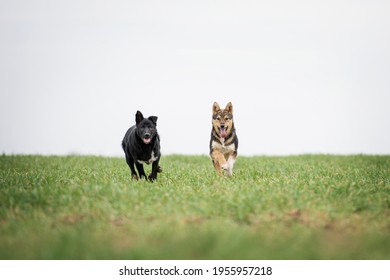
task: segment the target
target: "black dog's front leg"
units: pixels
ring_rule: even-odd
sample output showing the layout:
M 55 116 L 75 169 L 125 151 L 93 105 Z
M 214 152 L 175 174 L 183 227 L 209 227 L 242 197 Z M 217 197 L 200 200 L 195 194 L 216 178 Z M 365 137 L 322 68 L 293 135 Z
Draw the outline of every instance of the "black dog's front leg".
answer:
M 135 164 L 137 168 L 140 180 L 141 179 L 143 178 L 141 177 L 145 177 L 146 180 L 146 175 L 144 171 L 143 164 L 138 162 L 135 163 Z
M 159 160 L 158 158 L 157 160 L 153 162 L 152 166 L 152 170 L 149 176 L 148 177 L 149 180 L 153 181 L 157 179 L 157 174 L 160 170 L 161 173 L 161 168 L 158 166 Z
M 126 154 L 126 161 L 130 169 L 132 177 L 132 179 L 138 180 L 138 175 L 136 173 L 134 166 L 134 159 L 130 156 Z

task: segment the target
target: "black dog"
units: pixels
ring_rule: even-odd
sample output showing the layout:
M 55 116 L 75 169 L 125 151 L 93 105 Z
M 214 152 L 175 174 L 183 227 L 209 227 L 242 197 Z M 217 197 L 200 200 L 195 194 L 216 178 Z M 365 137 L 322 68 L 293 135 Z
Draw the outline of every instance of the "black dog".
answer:
M 138 110 L 135 116 L 136 123 L 137 124 L 129 128 L 124 137 L 122 143 L 122 147 L 125 153 L 126 161 L 130 168 L 132 178 L 135 179 L 146 177 L 143 166 L 143 163 L 149 164 L 152 163 L 152 169 L 151 173 L 147 178 L 152 181 L 157 179 L 157 173 L 162 171 L 158 164 L 161 156 L 160 151 L 160 139 L 156 128 L 157 116 L 151 116 L 148 118 L 144 118 L 141 112 Z M 138 168 L 138 176 L 135 170 L 134 165 Z

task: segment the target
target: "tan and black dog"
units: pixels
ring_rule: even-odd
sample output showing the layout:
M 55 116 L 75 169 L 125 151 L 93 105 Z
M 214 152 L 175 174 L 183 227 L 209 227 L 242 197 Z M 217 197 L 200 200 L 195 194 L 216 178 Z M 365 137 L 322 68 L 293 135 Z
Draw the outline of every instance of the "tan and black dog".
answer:
M 215 101 L 212 108 L 212 128 L 210 144 L 210 155 L 212 159 L 213 164 L 218 174 L 221 175 L 223 174 L 222 170 L 226 170 L 228 176 L 232 176 L 233 166 L 235 162 L 237 155 L 238 144 L 238 140 L 234 125 L 233 118 L 233 107 L 231 102 L 228 103 L 225 109 L 221 110 L 219 104 Z

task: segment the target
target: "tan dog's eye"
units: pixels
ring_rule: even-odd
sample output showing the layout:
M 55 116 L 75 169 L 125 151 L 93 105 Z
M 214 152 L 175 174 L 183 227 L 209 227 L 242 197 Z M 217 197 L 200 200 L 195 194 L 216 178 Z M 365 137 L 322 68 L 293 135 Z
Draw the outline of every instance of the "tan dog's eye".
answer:
M 218 115 L 217 120 L 220 120 L 222 118 L 219 116 Z

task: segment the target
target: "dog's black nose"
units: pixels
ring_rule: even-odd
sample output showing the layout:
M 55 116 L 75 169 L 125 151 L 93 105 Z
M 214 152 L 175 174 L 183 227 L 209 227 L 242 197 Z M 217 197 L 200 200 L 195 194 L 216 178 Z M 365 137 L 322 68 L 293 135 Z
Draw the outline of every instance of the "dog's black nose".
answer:
M 221 124 L 220 127 L 223 128 L 226 126 L 223 124 Z
M 144 139 L 145 138 L 147 139 L 151 137 L 150 133 L 145 133 L 144 135 Z

